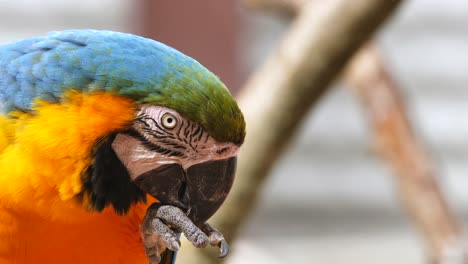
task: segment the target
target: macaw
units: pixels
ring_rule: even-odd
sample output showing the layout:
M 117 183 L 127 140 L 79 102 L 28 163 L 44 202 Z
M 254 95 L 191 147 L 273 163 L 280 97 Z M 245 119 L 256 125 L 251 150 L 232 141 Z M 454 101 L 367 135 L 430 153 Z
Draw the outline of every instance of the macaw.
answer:
M 212 73 L 195 60 L 162 43 L 130 34 L 109 31 L 87 30 L 64 30 L 0 46 L 0 144 L 0 263 L 170 263 L 175 260 L 173 252 L 180 248 L 179 233 L 183 233 L 198 248 L 209 244 L 220 247 L 222 257 L 227 254 L 227 245 L 221 233 L 206 223 L 223 202 L 232 184 L 235 172 L 237 154 L 245 136 L 245 122 L 241 111 L 225 85 Z

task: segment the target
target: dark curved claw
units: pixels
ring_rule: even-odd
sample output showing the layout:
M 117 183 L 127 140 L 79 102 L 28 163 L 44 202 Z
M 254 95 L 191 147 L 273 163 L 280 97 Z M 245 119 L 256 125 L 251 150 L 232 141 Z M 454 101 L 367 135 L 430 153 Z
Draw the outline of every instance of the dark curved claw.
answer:
M 220 256 L 219 254 L 218 258 L 222 258 L 226 257 L 229 253 L 229 246 L 225 239 L 221 240 L 219 244 L 218 245 L 218 246 L 220 250 Z

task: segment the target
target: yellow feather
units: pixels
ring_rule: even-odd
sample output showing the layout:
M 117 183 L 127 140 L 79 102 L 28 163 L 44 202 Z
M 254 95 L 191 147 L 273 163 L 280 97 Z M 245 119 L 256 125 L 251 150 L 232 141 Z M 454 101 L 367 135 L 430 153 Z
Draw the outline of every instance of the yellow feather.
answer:
M 0 117 L 0 263 L 41 263 L 47 260 L 47 263 L 140 263 L 146 263 L 139 235 L 139 225 L 148 205 L 134 205 L 126 216 L 118 216 L 110 207 L 99 213 L 88 212 L 75 196 L 82 191 L 81 172 L 91 164 L 91 150 L 96 140 L 114 131 L 127 127 L 134 117 L 135 106 L 129 99 L 113 96 L 105 93 L 83 94 L 71 90 L 59 105 L 42 101 L 35 101 L 32 114 L 18 112 L 10 113 L 15 118 Z

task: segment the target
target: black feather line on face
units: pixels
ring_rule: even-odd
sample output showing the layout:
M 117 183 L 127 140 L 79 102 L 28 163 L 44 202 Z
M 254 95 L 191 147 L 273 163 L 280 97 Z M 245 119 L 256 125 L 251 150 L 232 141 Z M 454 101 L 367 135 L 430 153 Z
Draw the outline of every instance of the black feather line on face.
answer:
M 82 173 L 83 191 L 77 196 L 82 202 L 86 196 L 88 204 L 92 210 L 101 211 L 108 206 L 112 205 L 114 209 L 118 214 L 122 215 L 126 214 L 132 205 L 141 202 L 146 202 L 146 196 L 144 192 L 133 183 L 127 170 L 117 156 L 112 147 L 112 143 L 117 133 L 113 133 L 107 137 L 101 139 L 96 142 L 92 152 L 92 164 Z
M 182 157 L 186 157 L 186 155 L 180 151 L 170 150 L 161 146 L 155 144 L 147 140 L 144 136 L 134 129 L 128 129 L 128 130 L 121 132 L 123 133 L 134 138 L 138 140 L 146 147 L 150 150 L 164 155 Z

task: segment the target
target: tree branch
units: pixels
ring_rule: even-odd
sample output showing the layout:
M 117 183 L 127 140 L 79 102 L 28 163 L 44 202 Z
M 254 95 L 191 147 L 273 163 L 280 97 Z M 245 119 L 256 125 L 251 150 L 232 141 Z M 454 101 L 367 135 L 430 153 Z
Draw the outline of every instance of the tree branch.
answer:
M 306 4 L 284 38 L 280 46 L 249 80 L 245 86 L 239 100 L 247 121 L 247 138 L 239 156 L 238 173 L 234 186 L 226 202 L 210 222 L 221 230 L 230 242 L 234 239 L 241 225 L 254 206 L 263 183 L 273 165 L 294 134 L 305 115 L 318 100 L 355 51 L 363 44 L 398 5 L 401 1 L 347 0 L 335 0 L 320 6 L 320 11 L 313 4 Z M 189 255 L 181 256 L 181 263 L 216 263 L 215 254 L 204 250 L 197 250 Z M 193 247 L 185 247 L 184 250 L 189 250 Z
M 464 253 L 462 235 L 454 216 L 444 198 L 436 180 L 435 171 L 432 166 L 432 162 L 424 148 L 413 134 L 410 124 L 406 115 L 403 100 L 399 93 L 399 88 L 385 69 L 385 64 L 375 47 L 369 45 L 358 53 L 348 66 L 345 76 L 345 81 L 350 85 L 357 96 L 361 101 L 369 117 L 374 134 L 374 144 L 378 154 L 389 163 L 395 171 L 395 176 L 399 189 L 402 202 L 418 228 L 422 231 L 429 245 L 431 257 L 435 263 L 463 263 Z
M 421 231 L 429 245 L 431 258 L 436 263 L 467 263 L 466 250 L 462 244 L 463 235 L 454 215 L 443 196 L 436 180 L 436 173 L 432 166 L 432 161 L 422 145 L 413 134 L 410 123 L 406 115 L 403 99 L 399 93 L 399 87 L 393 80 L 386 70 L 385 64 L 375 46 L 371 44 L 359 51 L 359 52 L 350 63 L 344 76 L 346 81 L 361 101 L 368 114 L 374 133 L 374 144 L 378 154 L 389 163 L 395 171 L 395 175 L 403 204 L 417 226 Z M 313 0 L 244 0 L 249 6 L 275 12 L 284 16 L 293 17 L 304 4 Z M 326 3 L 326 1 L 313 1 L 317 5 Z
M 292 17 L 296 16 L 298 12 L 306 2 L 312 0 L 243 0 L 244 5 L 250 8 L 265 11 L 271 12 L 287 17 Z

